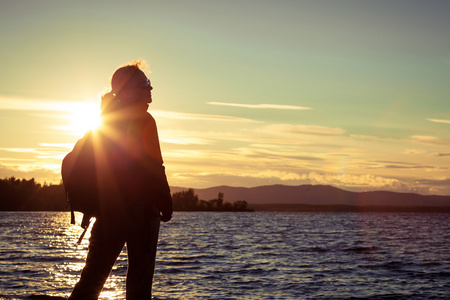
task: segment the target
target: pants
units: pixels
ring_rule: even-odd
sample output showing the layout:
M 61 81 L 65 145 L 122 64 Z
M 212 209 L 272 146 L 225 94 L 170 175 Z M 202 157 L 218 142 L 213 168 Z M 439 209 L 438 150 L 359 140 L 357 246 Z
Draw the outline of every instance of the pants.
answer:
M 68 300 L 89 300 L 98 298 L 105 282 L 108 277 L 115 262 L 126 242 L 127 246 L 128 264 L 126 283 L 126 300 L 143 299 L 151 299 L 151 292 L 152 282 L 155 266 L 156 253 L 160 222 L 160 217 L 144 216 L 140 213 L 136 218 L 132 218 L 130 222 L 119 222 L 116 218 L 102 219 L 97 219 L 92 228 L 88 253 L 85 266 L 82 271 L 80 280 L 75 286 Z

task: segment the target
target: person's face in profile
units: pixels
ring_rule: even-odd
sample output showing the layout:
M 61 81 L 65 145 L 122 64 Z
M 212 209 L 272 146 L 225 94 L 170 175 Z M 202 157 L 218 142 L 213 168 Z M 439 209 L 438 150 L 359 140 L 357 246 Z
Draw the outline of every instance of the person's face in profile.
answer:
M 143 72 L 137 72 L 130 79 L 127 84 L 124 88 L 123 93 L 124 96 L 122 100 L 127 102 L 133 105 L 145 105 L 148 109 L 148 104 L 152 102 L 152 97 L 151 93 L 152 89 L 153 89 L 149 80 Z

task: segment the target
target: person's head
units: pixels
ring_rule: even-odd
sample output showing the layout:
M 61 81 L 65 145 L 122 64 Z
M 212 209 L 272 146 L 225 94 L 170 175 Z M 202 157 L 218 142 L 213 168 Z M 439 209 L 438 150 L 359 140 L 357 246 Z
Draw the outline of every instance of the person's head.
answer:
M 114 72 L 111 81 L 111 92 L 105 94 L 102 98 L 102 110 L 103 112 L 120 108 L 133 107 L 141 108 L 147 110 L 148 104 L 152 102 L 151 90 L 153 89 L 148 78 L 142 70 L 141 67 L 145 62 L 139 60 L 138 62 L 121 67 Z

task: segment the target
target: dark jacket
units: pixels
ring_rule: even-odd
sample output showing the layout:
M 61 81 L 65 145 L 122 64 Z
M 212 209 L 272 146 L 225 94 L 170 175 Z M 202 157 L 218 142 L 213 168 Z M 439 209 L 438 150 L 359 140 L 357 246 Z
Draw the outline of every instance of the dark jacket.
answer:
M 88 215 L 104 218 L 121 218 L 125 212 L 125 217 L 132 218 L 137 212 L 144 213 L 148 216 L 161 216 L 162 221 L 168 221 L 172 215 L 172 199 L 163 164 L 156 124 L 152 116 L 146 112 L 141 112 L 112 122 L 106 123 L 97 131 L 89 132 L 77 142 L 72 152 L 73 156 L 83 158 L 74 161 L 74 165 L 83 162 L 90 167 L 83 170 L 84 175 L 75 182 L 75 192 L 82 191 L 79 187 L 88 183 L 95 187 L 86 190 L 95 192 L 89 194 L 96 194 L 98 201 L 95 206 L 94 213 Z M 83 199 L 89 197 L 79 197 Z

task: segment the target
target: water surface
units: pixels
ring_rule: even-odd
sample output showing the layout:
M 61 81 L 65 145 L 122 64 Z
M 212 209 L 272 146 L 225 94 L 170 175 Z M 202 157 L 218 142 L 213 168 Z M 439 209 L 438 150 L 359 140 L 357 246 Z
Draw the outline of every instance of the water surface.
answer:
M 175 212 L 172 222 L 162 224 L 153 289 L 155 299 L 450 299 L 450 231 L 449 214 L 339 213 L 239 213 Z M 0 299 L 25 299 L 33 295 L 68 296 L 78 278 L 86 257 L 89 233 L 80 246 L 75 245 L 82 228 L 70 224 L 70 213 L 38 212 L 0 212 Z M 125 299 L 126 246 L 118 259 L 101 295 L 101 299 Z

